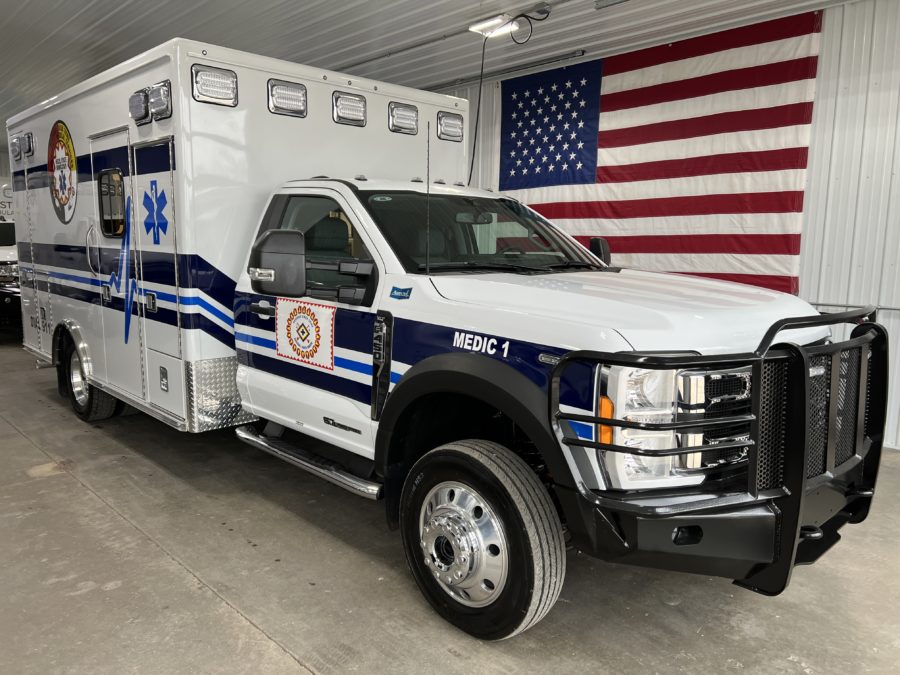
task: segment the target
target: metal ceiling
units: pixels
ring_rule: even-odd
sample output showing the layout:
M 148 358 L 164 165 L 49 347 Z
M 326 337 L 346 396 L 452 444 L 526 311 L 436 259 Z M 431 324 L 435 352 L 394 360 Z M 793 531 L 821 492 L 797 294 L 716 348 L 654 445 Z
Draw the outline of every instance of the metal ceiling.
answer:
M 4 119 L 84 79 L 171 38 L 179 36 L 421 88 L 451 87 L 456 82 L 478 77 L 481 37 L 465 29 L 473 22 L 503 12 L 516 13 L 535 4 L 508 0 L 461 0 L 438 2 L 430 0 L 156 0 L 149 2 L 132 0 L 28 0 L 0 12 L 0 119 Z M 535 26 L 533 38 L 525 46 L 516 45 L 506 36 L 493 39 L 488 43 L 485 70 L 490 73 L 516 68 L 583 49 L 587 59 L 728 27 L 837 4 L 845 0 L 633 0 L 597 11 L 592 0 L 553 0 L 550 19 Z M 6 149 L 5 134 L 0 137 L 0 149 Z

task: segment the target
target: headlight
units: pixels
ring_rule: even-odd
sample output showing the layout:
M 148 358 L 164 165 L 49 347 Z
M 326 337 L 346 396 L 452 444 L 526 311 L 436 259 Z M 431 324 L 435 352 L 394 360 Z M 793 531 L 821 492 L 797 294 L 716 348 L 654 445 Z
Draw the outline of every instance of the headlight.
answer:
M 600 416 L 633 422 L 662 423 L 674 421 L 678 402 L 676 382 L 677 371 L 614 366 L 608 368 L 606 395 L 600 399 Z M 662 456 L 651 456 L 600 450 L 600 458 L 606 467 L 612 487 L 618 489 L 639 489 L 679 487 L 700 484 L 706 477 L 701 473 L 684 471 L 700 466 L 700 453 Z M 635 429 L 601 425 L 598 436 L 602 442 L 644 450 L 666 450 L 678 447 L 678 439 L 674 431 Z

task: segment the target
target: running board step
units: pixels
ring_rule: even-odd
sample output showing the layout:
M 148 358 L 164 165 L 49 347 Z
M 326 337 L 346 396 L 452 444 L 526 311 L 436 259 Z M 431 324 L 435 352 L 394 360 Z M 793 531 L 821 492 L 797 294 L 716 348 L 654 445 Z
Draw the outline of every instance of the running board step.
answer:
M 382 495 L 382 485 L 351 474 L 338 464 L 327 459 L 307 452 L 281 439 L 266 436 L 247 424 L 236 428 L 236 434 L 239 440 L 264 451 L 346 490 L 371 500 L 379 500 Z

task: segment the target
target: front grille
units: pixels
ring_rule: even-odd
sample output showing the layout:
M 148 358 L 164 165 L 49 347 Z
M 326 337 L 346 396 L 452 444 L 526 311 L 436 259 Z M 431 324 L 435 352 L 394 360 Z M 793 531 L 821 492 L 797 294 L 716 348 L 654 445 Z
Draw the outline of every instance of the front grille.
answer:
M 810 419 L 808 440 L 807 477 L 813 477 L 825 473 L 828 438 L 829 396 L 831 380 L 831 354 L 810 356 L 809 413 Z
M 788 400 L 788 380 L 787 373 L 790 363 L 788 359 L 774 359 L 764 362 L 762 370 L 762 379 L 760 391 L 759 433 L 757 445 L 757 464 L 756 487 L 761 491 L 780 487 L 783 481 L 783 471 Z
M 860 347 L 848 350 L 842 351 L 840 357 L 840 377 L 837 396 L 835 465 L 839 466 L 851 458 L 855 453 L 857 421 L 858 417 L 860 364 L 861 352 Z

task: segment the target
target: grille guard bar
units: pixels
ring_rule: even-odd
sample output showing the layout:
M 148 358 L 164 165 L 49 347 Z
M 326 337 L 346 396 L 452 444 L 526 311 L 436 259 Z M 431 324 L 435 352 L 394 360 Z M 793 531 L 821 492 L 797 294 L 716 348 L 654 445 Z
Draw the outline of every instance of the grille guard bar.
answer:
M 875 322 L 875 307 L 868 306 L 855 310 L 779 320 L 768 329 L 755 352 L 709 356 L 618 352 L 574 351 L 562 357 L 551 374 L 549 389 L 550 424 L 560 443 L 571 448 L 581 447 L 634 454 L 664 455 L 725 449 L 725 444 L 644 452 L 573 437 L 564 430 L 568 421 L 624 427 L 668 430 L 710 428 L 725 424 L 751 422 L 750 439 L 737 445 L 749 448 L 746 491 L 705 495 L 702 484 L 693 489 L 702 497 L 692 506 L 685 503 L 648 507 L 632 500 L 633 494 L 590 491 L 583 483 L 577 487 L 611 528 L 615 512 L 629 512 L 644 518 L 664 518 L 674 513 L 707 512 L 755 503 L 766 503 L 778 520 L 774 560 L 759 564 L 744 578 L 734 580 L 736 584 L 767 595 L 775 595 L 787 588 L 794 565 L 812 563 L 839 539 L 838 529 L 848 522 L 860 523 L 868 516 L 878 472 L 887 408 L 887 332 Z M 665 369 L 716 369 L 751 366 L 752 414 L 717 418 L 702 422 L 691 419 L 659 424 L 632 423 L 595 416 L 560 412 L 560 390 L 566 368 L 577 361 L 595 366 L 616 365 Z M 860 367 L 854 451 L 851 459 L 836 467 L 834 441 L 829 433 L 824 474 L 811 478 L 807 477 L 811 433 L 816 422 L 809 415 L 811 357 L 830 356 L 837 364 L 844 350 L 860 349 Z M 782 465 L 776 489 L 761 489 L 758 479 L 763 370 L 781 360 L 786 378 L 784 423 L 778 430 Z M 845 342 L 805 347 L 790 343 L 773 344 L 779 333 L 788 329 L 857 323 Z M 821 488 L 827 485 L 844 499 L 842 507 L 821 522 Z M 837 396 L 832 396 L 828 416 L 829 429 L 834 424 Z M 804 534 L 810 524 L 822 536 L 812 539 Z M 613 533 L 629 548 L 621 532 Z

